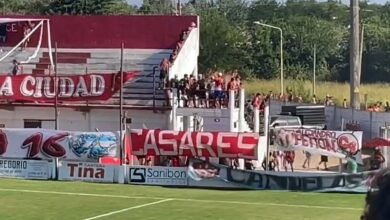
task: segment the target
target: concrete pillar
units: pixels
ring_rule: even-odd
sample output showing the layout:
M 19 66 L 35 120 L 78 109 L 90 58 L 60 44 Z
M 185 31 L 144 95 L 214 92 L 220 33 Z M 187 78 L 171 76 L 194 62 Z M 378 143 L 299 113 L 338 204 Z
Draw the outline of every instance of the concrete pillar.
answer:
M 244 132 L 244 126 L 246 122 L 245 119 L 245 90 L 243 89 L 242 88 L 239 92 L 239 130 L 240 132 Z
M 266 164 L 267 165 L 266 167 L 268 171 L 268 166 L 269 160 L 270 144 L 269 130 L 269 114 L 270 106 L 268 104 L 265 106 L 264 113 L 264 136 L 265 136 L 267 141 L 266 142 L 266 159 L 267 157 Z M 263 159 L 264 158 L 258 158 L 261 163 Z M 260 154 L 259 156 L 261 156 Z
M 172 89 L 172 94 L 171 92 L 170 97 L 172 109 L 170 119 L 171 117 L 171 130 L 177 131 L 176 130 L 178 129 L 177 122 L 177 110 L 178 106 L 177 95 L 177 89 Z
M 175 116 L 173 108 L 174 108 L 173 103 L 173 92 L 170 92 L 168 98 L 169 96 L 169 101 L 172 107 L 172 111 L 171 109 L 170 114 L 168 118 L 168 129 L 170 130 L 174 130 L 174 126 L 173 121 L 174 121 L 173 119 Z
M 389 147 L 385 147 L 381 149 L 383 149 L 383 154 L 386 159 L 384 165 L 383 163 L 382 168 L 387 168 L 389 163 L 388 160 L 389 160 L 388 157 L 388 150 L 387 148 Z M 387 126 L 384 127 L 384 132 L 383 136 L 384 136 L 383 138 L 387 140 L 388 138 L 388 131 L 389 127 Z
M 183 116 L 183 131 L 192 131 L 192 116 Z
M 236 120 L 235 109 L 235 99 L 234 92 L 233 90 L 229 90 L 229 98 L 228 103 L 229 113 L 230 131 L 231 132 L 236 132 L 235 126 L 234 125 Z M 244 159 L 238 159 L 239 165 L 239 169 L 244 169 Z M 241 123 L 240 120 L 241 122 L 240 114 L 238 117 L 239 123 Z M 241 132 L 240 128 L 240 126 L 238 131 Z
M 270 112 L 270 106 L 268 105 L 266 105 L 264 111 L 264 136 L 268 137 L 268 135 L 270 120 L 269 122 L 270 118 L 269 114 Z
M 235 111 L 234 102 L 235 104 L 234 96 L 234 92 L 233 90 L 229 90 L 231 91 L 227 91 L 229 92 L 229 96 L 230 98 L 228 103 L 229 113 L 230 132 L 233 132 L 235 130 L 234 125 L 235 119 L 234 115 Z
M 123 166 L 120 166 L 116 169 L 118 169 L 118 180 L 117 178 L 118 183 L 123 184 L 125 183 L 126 175 L 127 166 L 125 165 L 121 165 Z

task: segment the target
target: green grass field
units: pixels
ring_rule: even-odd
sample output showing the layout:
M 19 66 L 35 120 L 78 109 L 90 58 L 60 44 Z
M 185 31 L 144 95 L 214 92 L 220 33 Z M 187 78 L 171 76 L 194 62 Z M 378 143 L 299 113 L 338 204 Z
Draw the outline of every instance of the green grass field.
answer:
M 90 220 L 94 219 L 109 220 L 125 220 L 129 219 L 156 220 L 193 220 L 208 219 L 216 220 L 220 219 L 245 220 L 282 220 L 286 219 L 301 220 L 354 220 L 358 219 L 362 211 L 364 195 L 341 194 L 298 193 L 292 192 L 258 191 L 230 191 L 198 189 L 174 189 L 170 188 L 112 184 L 100 184 L 72 182 L 35 181 L 0 179 L 0 220 L 25 220 L 29 219 L 44 220 Z
M 316 82 L 316 93 L 317 97 L 323 100 L 327 94 L 333 96 L 335 100 L 340 105 L 342 101 L 345 97 L 349 101 L 349 83 L 325 82 Z M 364 98 L 364 94 L 368 94 L 368 103 L 371 104 L 380 101 L 385 102 L 390 100 L 389 96 L 390 90 L 390 85 L 386 83 L 378 83 L 374 84 L 362 84 L 360 88 L 360 99 L 363 104 Z M 280 80 L 253 80 L 251 81 L 245 81 L 244 84 L 247 94 L 253 94 L 257 92 L 261 92 L 268 93 L 271 89 L 275 94 L 280 92 Z M 302 83 L 305 90 L 312 91 L 312 84 L 309 80 Z M 294 85 L 293 81 L 289 80 L 285 80 L 284 83 L 285 88 L 288 86 L 292 87 Z

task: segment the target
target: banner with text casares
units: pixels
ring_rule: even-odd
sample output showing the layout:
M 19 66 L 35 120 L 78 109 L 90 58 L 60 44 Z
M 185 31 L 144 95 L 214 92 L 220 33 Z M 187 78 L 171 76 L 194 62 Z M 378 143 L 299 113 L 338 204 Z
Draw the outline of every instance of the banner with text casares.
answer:
M 219 132 L 200 132 L 180 131 L 162 130 L 134 129 L 128 134 L 130 138 L 129 142 L 132 155 L 141 156 L 151 155 L 152 156 L 180 156 L 203 157 L 237 158 L 257 159 L 257 151 L 259 139 L 259 135 L 254 133 Z

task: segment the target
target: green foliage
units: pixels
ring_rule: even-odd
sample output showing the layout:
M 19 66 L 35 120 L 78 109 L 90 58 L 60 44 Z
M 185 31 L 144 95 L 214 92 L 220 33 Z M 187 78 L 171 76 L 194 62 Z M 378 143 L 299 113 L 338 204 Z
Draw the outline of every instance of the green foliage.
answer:
M 289 82 L 286 88 L 286 91 L 284 91 L 288 94 L 290 93 L 295 95 L 296 96 L 301 96 L 304 101 L 306 102 L 310 102 L 311 98 L 311 93 L 310 89 L 305 89 L 305 80 L 301 79 L 297 79 Z
M 143 5 L 140 7 L 139 12 L 139 13 L 144 14 L 159 14 L 170 15 L 175 13 L 176 11 L 174 2 L 170 0 L 143 0 Z
M 201 45 L 199 69 L 204 72 L 210 69 L 228 70 L 239 69 L 244 69 L 246 60 L 249 58 L 245 49 L 246 45 L 246 30 L 231 21 L 235 19 L 217 8 L 208 8 L 210 9 L 201 10 L 200 14 L 201 30 L 200 37 L 201 35 Z
M 47 14 L 72 15 L 107 15 L 112 14 L 116 15 L 123 14 L 133 14 L 134 9 L 127 4 L 124 0 L 55 0 L 50 2 L 47 6 L 43 8 L 44 13 Z
M 181 11 L 185 15 L 200 15 L 201 47 L 199 61 L 199 71 L 204 72 L 214 69 L 226 71 L 239 70 L 242 74 L 251 78 L 260 78 L 271 79 L 280 77 L 280 36 L 278 30 L 256 25 L 252 22 L 257 21 L 282 28 L 283 35 L 284 74 L 286 78 L 311 80 L 313 69 L 313 55 L 314 45 L 317 49 L 316 58 L 316 66 L 317 80 L 349 81 L 349 26 L 350 20 L 349 7 L 334 0 L 323 2 L 317 2 L 313 0 L 287 0 L 282 4 L 275 0 L 258 0 L 254 1 L 236 0 L 192 0 L 184 4 Z M 0 2 L 0 6 L 4 14 L 69 14 L 74 15 L 137 14 L 160 14 L 171 15 L 178 12 L 176 7 L 177 1 L 171 0 L 144 0 L 142 6 L 138 9 L 128 4 L 126 0 L 5 0 Z M 360 3 L 362 19 L 364 26 L 364 42 L 362 64 L 362 82 L 390 81 L 390 3 L 383 5 L 369 4 L 365 1 Z

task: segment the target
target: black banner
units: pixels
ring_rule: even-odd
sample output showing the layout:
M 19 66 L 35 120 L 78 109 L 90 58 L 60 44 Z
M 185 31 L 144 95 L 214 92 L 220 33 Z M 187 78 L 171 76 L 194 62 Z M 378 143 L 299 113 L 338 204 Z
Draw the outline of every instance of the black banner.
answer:
M 189 181 L 189 186 L 223 187 L 234 188 L 243 188 L 261 190 L 286 190 L 295 191 L 340 192 L 351 192 L 366 193 L 371 181 L 376 172 L 366 172 L 355 174 L 348 174 L 312 173 L 303 173 L 271 172 L 244 170 L 239 170 L 228 167 L 222 165 L 214 164 L 204 161 L 196 159 L 196 163 L 190 163 L 189 170 L 189 177 L 196 181 Z M 207 168 L 204 172 L 209 173 L 208 169 L 218 170 L 217 175 L 211 176 L 204 178 L 198 175 L 194 179 L 194 170 L 198 169 L 201 168 Z M 196 164 L 196 167 L 192 167 L 192 164 Z M 203 162 L 203 166 L 198 165 Z

